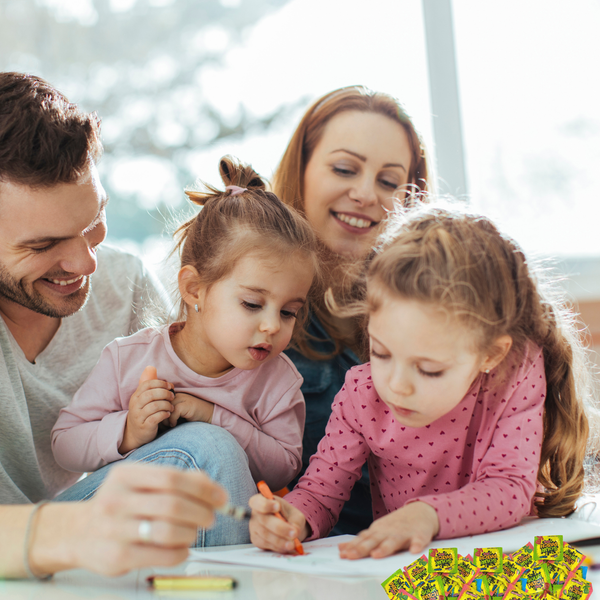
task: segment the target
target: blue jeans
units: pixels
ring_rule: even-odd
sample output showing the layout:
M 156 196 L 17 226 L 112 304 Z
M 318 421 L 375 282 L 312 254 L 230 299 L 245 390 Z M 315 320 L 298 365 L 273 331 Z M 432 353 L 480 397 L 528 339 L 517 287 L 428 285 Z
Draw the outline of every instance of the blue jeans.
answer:
M 237 506 L 246 506 L 249 498 L 258 491 L 249 470 L 247 455 L 232 435 L 223 428 L 200 422 L 186 422 L 161 435 L 151 442 L 133 451 L 124 461 L 146 463 L 151 463 L 184 469 L 201 470 L 226 489 L 229 495 L 229 502 Z M 247 520 L 240 522 L 228 517 L 218 514 L 212 528 L 199 530 L 196 547 L 249 543 L 250 539 Z M 108 465 L 89 475 L 53 499 L 60 502 L 90 500 L 104 480 L 109 470 L 115 465 L 123 461 L 118 461 Z

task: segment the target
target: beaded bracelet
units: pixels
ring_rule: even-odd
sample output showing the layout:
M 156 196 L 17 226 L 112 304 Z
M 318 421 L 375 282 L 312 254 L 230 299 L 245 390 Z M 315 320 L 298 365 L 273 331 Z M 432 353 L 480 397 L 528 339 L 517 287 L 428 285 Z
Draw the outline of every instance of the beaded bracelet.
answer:
M 24 563 L 25 571 L 29 579 L 46 580 L 52 577 L 51 574 L 40 576 L 33 573 L 29 563 L 29 553 L 32 534 L 33 523 L 36 515 L 39 510 L 44 504 L 48 503 L 48 500 L 43 500 L 37 503 L 36 503 L 28 518 L 25 534 L 24 543 Z

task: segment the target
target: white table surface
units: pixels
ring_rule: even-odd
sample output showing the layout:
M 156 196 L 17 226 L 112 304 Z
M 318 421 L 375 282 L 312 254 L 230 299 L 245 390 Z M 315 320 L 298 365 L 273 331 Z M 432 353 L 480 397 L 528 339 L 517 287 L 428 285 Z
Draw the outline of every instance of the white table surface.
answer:
M 142 600 L 165 598 L 212 600 L 385 600 L 387 596 L 381 586 L 382 577 L 366 578 L 343 578 L 321 577 L 278 571 L 269 571 L 232 565 L 212 564 L 196 562 L 187 562 L 174 568 L 146 569 L 137 570 L 121 577 L 109 578 L 78 569 L 57 574 L 52 580 L 43 582 L 25 581 L 0 581 L 0 598 L 8 600 L 78 600 L 82 599 L 105 600 Z M 191 592 L 156 592 L 147 586 L 146 576 L 167 573 L 184 574 L 230 575 L 238 579 L 238 586 L 235 590 L 224 592 L 197 591 Z M 588 576 L 595 588 L 592 598 L 600 597 L 600 571 L 588 571 Z M 600 561 L 600 545 L 581 548 L 583 553 Z

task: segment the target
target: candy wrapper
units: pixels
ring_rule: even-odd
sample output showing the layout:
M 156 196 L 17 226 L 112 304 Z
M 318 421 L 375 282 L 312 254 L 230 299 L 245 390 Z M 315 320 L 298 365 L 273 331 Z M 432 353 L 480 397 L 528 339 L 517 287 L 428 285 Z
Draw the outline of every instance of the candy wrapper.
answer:
M 440 574 L 439 576 L 443 582 L 446 597 L 458 597 L 458 596 L 464 585 L 464 583 L 460 577 L 456 574 L 452 575 Z
M 523 582 L 522 589 L 523 591 L 535 598 L 540 597 L 549 589 L 551 582 L 551 577 L 546 564 L 542 562 L 535 564 L 526 572 L 525 577 L 520 580 Z
M 555 536 L 536 536 L 534 542 L 534 560 L 543 561 L 550 561 L 561 562 L 563 559 L 563 538 L 560 534 Z
M 474 577 L 477 572 L 477 568 L 473 565 L 471 556 L 469 554 L 465 557 L 458 555 L 457 566 L 457 574 L 460 578 L 465 583 L 469 581 Z
M 426 555 L 423 555 L 404 569 L 405 574 L 414 590 L 416 590 L 428 576 L 428 559 Z
M 428 572 L 431 573 L 441 573 L 450 575 L 456 573 L 458 568 L 458 556 L 456 548 L 438 548 L 438 549 L 429 549 Z
M 493 547 L 491 548 L 476 548 L 473 557 L 473 564 L 480 569 L 482 573 L 491 574 L 496 574 L 502 572 L 503 553 L 501 547 Z
M 398 591 L 402 589 L 412 594 L 413 589 L 409 581 L 404 574 L 403 570 L 401 567 L 381 584 L 391 600 L 394 599 Z
M 526 593 L 515 587 L 515 588 L 508 590 L 507 591 L 502 598 L 502 600 L 530 600 Z
M 520 567 L 530 568 L 534 562 L 533 553 L 534 549 L 532 544 L 528 543 L 520 549 L 510 555 L 510 558 L 517 563 Z
M 571 573 L 564 585 L 560 590 L 559 597 L 566 600 L 587 600 L 591 597 L 593 589 L 591 582 L 581 579 L 577 574 L 577 570 L 576 572 Z
M 566 542 L 563 542 L 563 563 L 567 564 L 570 571 L 574 571 L 581 566 L 585 558 L 583 554 L 575 548 Z
M 445 600 L 445 592 L 443 580 L 439 576 L 429 575 L 415 591 L 415 594 L 419 600 Z

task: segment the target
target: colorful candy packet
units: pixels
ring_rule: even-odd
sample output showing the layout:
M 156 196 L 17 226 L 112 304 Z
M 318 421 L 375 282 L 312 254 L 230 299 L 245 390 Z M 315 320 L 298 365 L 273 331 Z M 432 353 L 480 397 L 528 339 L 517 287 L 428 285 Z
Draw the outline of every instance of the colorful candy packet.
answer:
M 445 592 L 443 580 L 438 576 L 432 574 L 427 577 L 415 591 L 415 594 L 419 600 L 445 600 Z
M 457 574 L 464 583 L 466 583 L 474 578 L 478 570 L 473 564 L 471 555 L 467 555 L 465 558 L 458 554 L 457 567 Z
M 563 542 L 563 563 L 566 563 L 568 566 L 570 571 L 573 571 L 580 567 L 583 562 L 585 558 L 583 554 L 578 550 L 566 542 Z
M 559 562 L 563 560 L 563 535 L 555 535 L 553 536 L 535 536 L 534 541 L 534 552 L 533 556 L 534 560 L 543 561 L 557 561 Z
M 464 588 L 460 593 L 457 600 L 482 600 L 483 596 L 481 593 L 476 591 L 469 588 Z
M 405 575 L 401 567 L 381 584 L 391 600 L 395 597 L 398 591 L 402 589 L 412 594 L 413 589 L 409 581 Z
M 580 578 L 578 575 L 578 571 L 574 571 L 569 576 L 559 593 L 559 598 L 564 598 L 570 600 L 587 600 L 591 597 L 593 590 L 591 582 Z
M 427 577 L 428 573 L 428 559 L 426 555 L 423 555 L 405 568 L 404 572 L 412 587 L 415 591 Z
M 490 548 L 476 548 L 473 555 L 473 563 L 475 567 L 479 568 L 482 573 L 491 574 L 496 574 L 502 572 L 502 566 L 503 556 L 502 548 L 498 547 L 494 547 Z
M 544 593 L 548 591 L 551 583 L 551 577 L 546 564 L 542 562 L 533 565 L 521 580 L 522 584 L 522 589 L 525 593 L 530 595 L 534 598 L 543 596 Z
M 449 575 L 456 573 L 458 569 L 458 554 L 456 548 L 433 548 L 429 550 L 428 573 L 441 573 Z
M 458 596 L 464 585 L 464 583 L 461 578 L 457 576 L 457 574 L 452 575 L 440 574 L 439 576 L 443 582 L 446 597 L 458 597 Z
M 518 565 L 527 569 L 531 567 L 534 561 L 533 554 L 534 549 L 532 544 L 529 542 L 524 546 L 520 549 L 514 552 L 509 557 L 518 564 Z
M 571 571 L 568 565 L 564 562 L 557 562 L 555 563 L 550 561 L 545 564 L 547 569 L 550 575 L 552 584 L 564 584 L 567 578 Z

